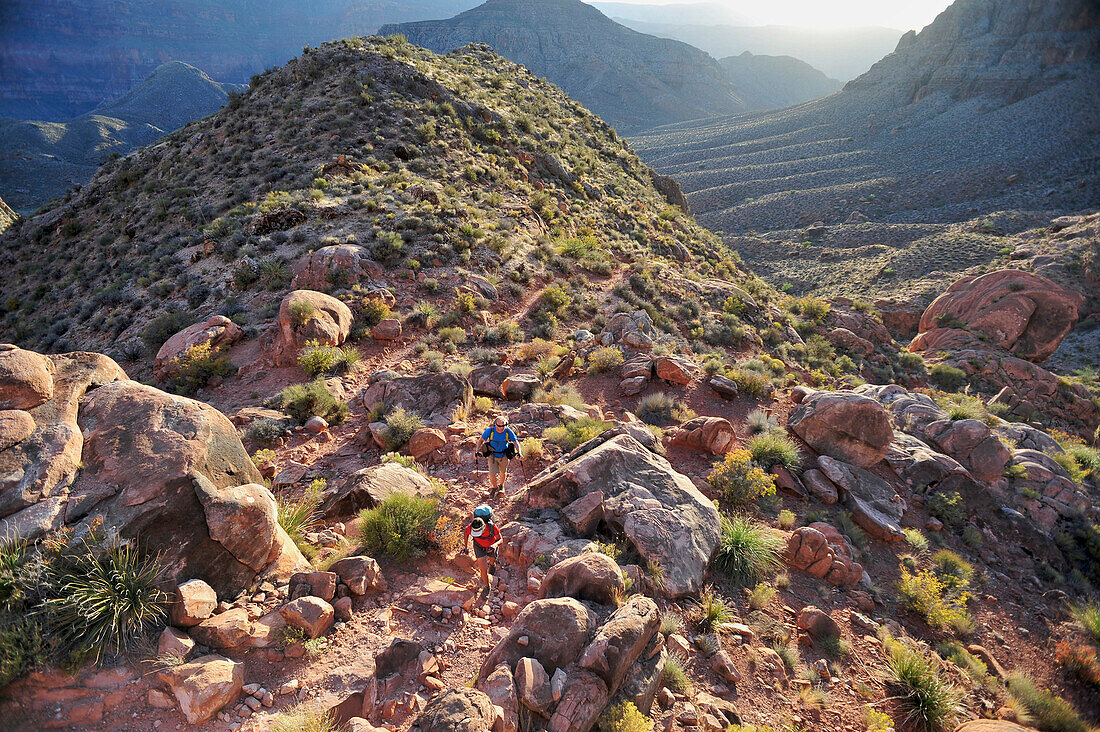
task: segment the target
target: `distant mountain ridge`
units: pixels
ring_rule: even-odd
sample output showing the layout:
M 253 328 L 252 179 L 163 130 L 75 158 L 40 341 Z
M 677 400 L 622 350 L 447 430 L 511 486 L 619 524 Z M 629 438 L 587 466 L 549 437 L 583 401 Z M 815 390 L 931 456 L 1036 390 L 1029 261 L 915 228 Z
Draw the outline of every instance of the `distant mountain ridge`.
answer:
M 683 43 L 640 34 L 616 23 L 594 8 L 578 0 L 492 0 L 448 20 L 419 22 L 384 26 L 380 34 L 402 33 L 411 42 L 442 54 L 471 43 L 485 43 L 511 61 L 519 63 L 560 86 L 571 96 L 625 134 L 663 124 L 743 111 L 747 108 L 717 62 L 702 51 Z
M 802 60 L 831 77 L 847 81 L 865 72 L 876 62 L 894 50 L 903 34 L 902 30 L 877 27 L 822 29 L 787 26 L 739 26 L 723 24 L 700 24 L 684 21 L 673 23 L 660 23 L 637 19 L 628 15 L 615 15 L 615 20 L 639 32 L 683 41 L 703 50 L 717 58 L 738 55 L 745 51 L 762 55 L 789 56 Z
M 752 110 L 777 109 L 820 98 L 839 91 L 843 85 L 805 62 L 789 56 L 777 56 L 755 55 L 747 51 L 740 55 L 723 58 L 719 62 Z
M 103 104 L 91 112 L 64 122 L 0 119 L 0 136 L 6 141 L 0 157 L 0 191 L 16 210 L 29 211 L 90 178 L 100 163 L 111 153 L 124 154 L 215 111 L 225 104 L 231 91 L 244 91 L 245 85 L 217 83 L 201 70 L 181 62 L 169 62 L 160 66 L 144 81 L 117 99 Z
M 477 0 L 174 0 L 6 0 L 0 4 L 0 117 L 59 121 L 78 116 L 138 84 L 159 65 L 172 59 L 187 62 L 224 81 L 240 82 L 301 52 L 303 45 L 315 45 L 332 39 L 372 33 L 383 23 L 448 16 L 477 5 Z

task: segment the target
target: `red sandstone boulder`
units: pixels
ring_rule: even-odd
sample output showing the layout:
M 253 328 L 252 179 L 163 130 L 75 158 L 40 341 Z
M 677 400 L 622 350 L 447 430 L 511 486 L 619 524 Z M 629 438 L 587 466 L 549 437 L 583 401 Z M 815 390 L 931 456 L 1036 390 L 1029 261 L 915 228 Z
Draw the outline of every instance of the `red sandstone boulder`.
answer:
M 848 392 L 816 392 L 804 398 L 788 420 L 788 427 L 817 452 L 836 458 L 860 467 L 870 467 L 883 459 L 893 438 L 893 432 L 886 410 L 876 401 L 868 397 Z
M 0 409 L 9 410 L 27 410 L 37 407 L 52 398 L 54 394 L 54 379 L 55 367 L 49 357 L 8 344 L 0 344 Z
M 719 417 L 704 417 L 693 419 L 669 430 L 666 435 L 666 445 L 693 449 L 708 452 L 714 455 L 723 455 L 732 449 L 736 440 L 736 434 L 733 425 L 726 419 Z
M 571 597 L 610 605 L 616 598 L 625 594 L 625 585 L 621 570 L 615 561 L 602 553 L 590 552 L 560 562 L 551 567 L 542 581 L 540 591 L 541 597 Z
M 835 528 L 828 524 L 819 522 L 797 529 L 790 536 L 784 556 L 785 562 L 792 567 L 841 587 L 853 587 L 859 582 L 863 573 L 862 565 L 854 561 L 852 549 L 844 538 Z
M 1002 270 L 977 277 L 962 278 L 953 284 L 925 310 L 920 323 L 921 333 L 913 343 L 913 351 L 939 347 L 921 340 L 924 334 L 938 328 L 964 327 L 968 330 L 986 335 L 994 345 L 1032 362 L 1041 362 L 1049 358 L 1078 321 L 1078 309 L 1085 299 L 1080 294 L 1064 289 L 1042 276 L 1018 270 Z
M 154 372 L 157 378 L 163 380 L 169 376 L 171 362 L 181 357 L 193 346 L 209 345 L 213 348 L 227 347 L 244 337 L 244 331 L 227 317 L 215 314 L 206 320 L 192 325 L 171 336 L 159 349 L 154 360 Z
M 335 283 L 347 286 L 360 282 L 363 278 L 373 278 L 381 275 L 381 267 L 371 259 L 368 251 L 361 246 L 350 244 L 343 244 L 324 247 L 303 256 L 295 265 L 292 286 L 296 289 L 327 289 Z
M 308 341 L 316 341 L 321 345 L 338 346 L 343 344 L 349 334 L 353 319 L 350 309 L 342 302 L 326 294 L 310 290 L 297 290 L 288 294 L 281 303 L 277 324 L 271 335 L 267 355 L 277 365 L 288 366 L 296 364 L 299 352 Z

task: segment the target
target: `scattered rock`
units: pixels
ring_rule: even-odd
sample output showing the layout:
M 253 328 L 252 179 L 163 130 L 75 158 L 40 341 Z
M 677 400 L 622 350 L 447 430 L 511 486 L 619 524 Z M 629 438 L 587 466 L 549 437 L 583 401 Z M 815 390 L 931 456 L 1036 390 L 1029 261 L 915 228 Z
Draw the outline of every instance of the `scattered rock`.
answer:
M 327 632 L 333 625 L 335 613 L 334 608 L 328 602 L 316 597 L 301 597 L 283 606 L 279 612 L 286 624 L 304 631 L 312 638 L 316 638 Z
M 732 425 L 728 420 L 718 417 L 698 417 L 668 430 L 666 434 L 667 445 L 704 451 L 714 455 L 723 455 L 732 449 L 736 440 L 736 433 Z
M 544 598 L 569 597 L 611 605 L 617 597 L 625 596 L 625 586 L 621 570 L 616 562 L 602 553 L 594 552 L 580 555 L 560 562 L 551 567 L 541 582 L 540 596 Z
M 824 523 L 818 522 L 797 529 L 790 535 L 783 559 L 790 566 L 841 587 L 853 587 L 861 580 L 863 573 L 862 565 L 854 561 L 852 549 L 842 535 L 833 527 Z
M 190 629 L 190 635 L 199 643 L 210 648 L 223 649 L 230 649 L 238 647 L 249 640 L 252 625 L 246 608 L 236 607 L 225 612 L 215 615 L 204 620 Z
M 530 400 L 536 389 L 541 385 L 541 381 L 537 376 L 530 374 L 514 374 L 509 376 L 503 381 L 501 386 L 503 395 L 505 399 L 515 401 L 526 401 Z
M 160 673 L 161 680 L 175 697 L 188 724 L 199 725 L 210 721 L 224 707 L 238 698 L 243 690 L 244 664 L 216 655 L 207 655 L 188 663 L 177 666 Z
M 195 642 L 188 634 L 170 626 L 165 628 L 159 636 L 157 654 L 160 657 L 168 656 L 186 659 L 195 648 Z
M 869 467 L 883 460 L 894 433 L 885 409 L 875 399 L 848 392 L 818 392 L 804 398 L 788 420 L 788 427 L 817 452 L 836 458 L 860 467 Z
M 417 495 L 426 496 L 432 495 L 433 488 L 430 482 L 417 471 L 394 462 L 387 462 L 356 471 L 341 484 L 329 487 L 321 495 L 320 511 L 326 518 L 341 518 L 355 515 L 362 509 L 375 507 L 391 494 Z
M 193 579 L 182 583 L 177 587 L 170 609 L 170 619 L 173 624 L 180 627 L 190 627 L 198 624 L 212 615 L 218 603 L 217 596 L 214 590 L 204 580 Z

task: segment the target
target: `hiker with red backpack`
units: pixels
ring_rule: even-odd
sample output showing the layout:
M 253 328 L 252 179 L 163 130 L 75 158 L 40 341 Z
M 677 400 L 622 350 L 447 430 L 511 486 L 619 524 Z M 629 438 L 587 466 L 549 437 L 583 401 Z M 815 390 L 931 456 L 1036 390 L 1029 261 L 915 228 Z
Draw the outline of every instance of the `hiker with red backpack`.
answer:
M 473 548 L 482 580 L 487 589 L 491 589 L 489 570 L 495 568 L 498 548 L 502 541 L 502 536 L 494 521 L 493 509 L 487 505 L 483 504 L 474 509 L 474 515 L 464 531 L 465 539 L 464 551 L 469 551 L 471 536 L 473 540 Z

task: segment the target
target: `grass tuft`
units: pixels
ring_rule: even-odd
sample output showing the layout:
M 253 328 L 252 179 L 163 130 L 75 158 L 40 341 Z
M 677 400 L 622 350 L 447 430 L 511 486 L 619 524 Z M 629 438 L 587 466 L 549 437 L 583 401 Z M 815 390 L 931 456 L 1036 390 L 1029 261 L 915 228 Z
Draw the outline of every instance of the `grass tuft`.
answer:
M 742 586 L 754 585 L 765 576 L 777 570 L 781 564 L 780 556 L 784 546 L 782 538 L 767 527 L 747 517 L 722 515 L 721 520 L 721 535 L 714 561 L 714 567 Z
M 896 698 L 902 710 L 904 723 L 919 732 L 942 732 L 951 729 L 964 711 L 961 695 L 944 679 L 938 669 L 919 652 L 897 641 L 890 641 L 887 646 L 889 655 L 888 666 L 891 676 L 891 683 L 897 693 Z

